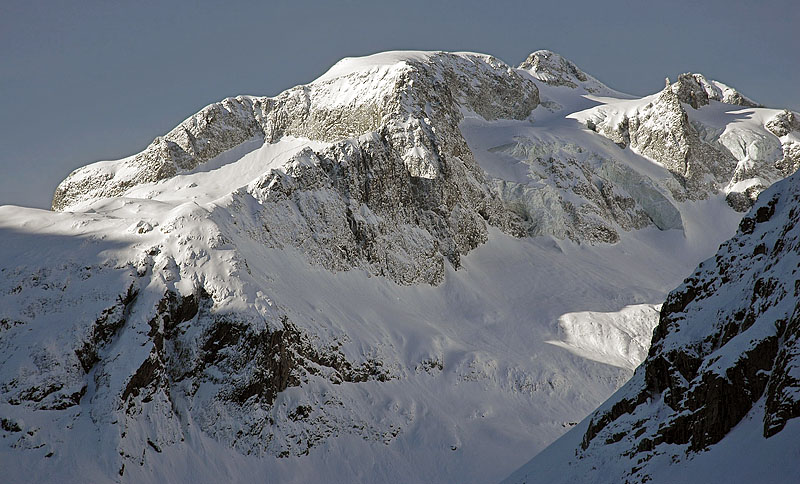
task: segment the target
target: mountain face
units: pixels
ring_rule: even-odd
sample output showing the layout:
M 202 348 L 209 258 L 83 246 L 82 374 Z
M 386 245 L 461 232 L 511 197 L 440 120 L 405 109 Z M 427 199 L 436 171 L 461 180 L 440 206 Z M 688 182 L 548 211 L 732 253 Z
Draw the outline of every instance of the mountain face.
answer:
M 206 107 L 133 157 L 90 164 L 73 172 L 55 189 L 53 212 L 0 206 L 0 274 L 0 460 L 14 463 L 11 481 L 120 482 L 240 480 L 258 474 L 283 482 L 393 482 L 486 482 L 500 479 L 577 423 L 629 379 L 646 354 L 665 294 L 734 232 L 742 214 L 761 190 L 797 169 L 800 135 L 796 113 L 759 107 L 727 86 L 694 73 L 641 100 L 613 90 L 556 53 L 537 50 L 517 69 L 482 53 L 391 52 L 340 61 L 318 80 L 271 97 L 238 96 Z M 676 385 L 666 371 L 653 385 Z M 669 298 L 660 320 L 677 311 Z M 678 353 L 665 353 L 667 370 Z
M 440 54 L 401 59 L 373 59 L 377 67 L 351 72 L 345 60 L 315 82 L 286 91 L 276 98 L 237 97 L 205 108 L 139 154 L 115 164 L 98 164 L 77 170 L 58 186 L 52 203 L 55 210 L 74 208 L 93 200 L 122 194 L 131 187 L 161 180 L 192 170 L 230 149 L 255 138 L 269 145 L 283 139 L 300 137 L 329 144 L 320 150 L 299 150 L 286 164 L 281 173 L 268 170 L 248 184 L 245 197 L 272 208 L 261 210 L 265 224 L 290 223 L 292 231 L 266 231 L 260 236 L 270 245 L 304 246 L 311 231 L 326 234 L 302 248 L 330 269 L 342 269 L 358 261 L 371 267 L 371 271 L 402 283 L 441 283 L 445 258 L 458 267 L 459 256 L 487 239 L 486 223 L 511 234 L 520 232 L 516 219 L 507 212 L 491 190 L 457 126 L 464 116 L 460 108 L 486 119 L 524 119 L 539 104 L 537 85 L 492 57 Z M 286 220 L 283 213 L 295 207 L 299 209 Z
M 743 218 L 735 235 L 668 296 L 655 329 L 649 354 L 630 381 L 577 428 L 521 469 L 506 482 L 695 482 L 710 479 L 716 482 L 794 482 L 800 470 L 796 457 L 800 447 L 797 439 L 800 411 L 800 287 L 798 273 L 800 266 L 800 178 L 797 174 L 765 191 L 754 208 Z

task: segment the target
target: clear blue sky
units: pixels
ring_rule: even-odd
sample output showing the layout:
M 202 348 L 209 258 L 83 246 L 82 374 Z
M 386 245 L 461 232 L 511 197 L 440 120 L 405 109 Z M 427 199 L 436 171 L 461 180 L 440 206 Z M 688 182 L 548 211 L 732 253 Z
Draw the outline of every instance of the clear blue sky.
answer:
M 102 159 L 116 159 L 135 153 L 208 103 L 236 94 L 274 95 L 287 88 L 309 82 L 342 57 L 399 49 L 470 51 L 490 53 L 516 66 L 532 51 L 545 48 L 559 52 L 602 81 L 619 90 L 641 95 L 661 90 L 665 78 L 687 71 L 700 72 L 729 84 L 767 106 L 800 108 L 800 0 L 751 1 L 556 1 L 316 1 L 210 2 L 92 1 L 33 1 L 1 0 L 0 9 L 0 203 L 48 207 L 55 185 L 74 168 Z

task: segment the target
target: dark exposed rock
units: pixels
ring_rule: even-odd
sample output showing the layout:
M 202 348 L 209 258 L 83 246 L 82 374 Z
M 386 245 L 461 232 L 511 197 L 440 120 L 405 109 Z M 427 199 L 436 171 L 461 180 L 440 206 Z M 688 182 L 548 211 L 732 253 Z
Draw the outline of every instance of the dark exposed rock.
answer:
M 592 441 L 603 428 L 624 414 L 630 414 L 642 401 L 634 401 L 626 399 L 622 399 L 614 404 L 609 411 L 600 415 L 596 415 L 592 420 L 582 440 L 581 449 L 586 450 Z
M 0 428 L 8 432 L 21 432 L 22 429 L 18 422 L 12 419 L 0 418 Z
M 169 359 L 165 349 L 165 339 L 175 338 L 178 325 L 195 317 L 198 311 L 199 300 L 210 297 L 200 288 L 197 294 L 191 294 L 185 297 L 168 290 L 156 306 L 154 316 L 149 322 L 151 330 L 148 335 L 153 343 L 153 349 L 130 378 L 120 396 L 123 402 L 131 402 L 130 397 L 140 397 L 145 402 L 149 401 L 154 393 L 161 389 L 169 396 L 169 378 L 167 366 Z
M 176 398 L 195 399 L 197 407 L 226 408 L 246 412 L 250 409 L 270 408 L 279 393 L 290 387 L 300 385 L 312 377 L 322 376 L 335 384 L 345 382 L 386 381 L 392 378 L 379 360 L 369 358 L 357 365 L 352 364 L 337 348 L 319 348 L 284 315 L 279 326 L 256 327 L 247 319 L 238 320 L 236 314 L 215 314 L 213 298 L 200 287 L 193 293 L 185 296 L 168 290 L 155 306 L 148 337 L 152 345 L 149 353 L 127 381 L 119 397 L 129 418 L 135 418 L 143 405 L 160 401 L 172 402 Z M 245 446 L 245 437 L 252 440 L 244 449 L 262 451 L 264 443 L 255 435 L 246 437 L 241 431 L 236 437 L 237 445 Z M 308 405 L 300 405 L 288 416 L 289 421 L 306 420 L 314 409 Z M 212 433 L 220 431 L 202 413 L 197 416 L 201 428 Z M 165 445 L 171 445 L 170 440 L 157 440 L 146 441 L 157 452 Z M 215 390 L 200 397 L 195 393 L 204 386 Z M 193 326 L 205 328 L 199 334 L 191 330 Z M 259 420 L 255 431 L 266 424 L 266 420 Z M 223 433 L 216 438 L 227 439 Z M 306 444 L 312 446 L 315 440 Z
M 217 319 L 205 336 L 202 348 L 202 357 L 193 373 L 199 374 L 211 367 L 222 368 L 233 375 L 250 375 L 235 382 L 232 390 L 226 393 L 223 398 L 241 405 L 253 397 L 266 404 L 271 404 L 278 393 L 291 386 L 299 385 L 305 373 L 316 373 L 315 366 L 326 367 L 334 371 L 330 377 L 333 382 L 361 382 L 373 379 L 384 381 L 389 378 L 381 368 L 380 362 L 368 361 L 356 368 L 340 353 L 333 351 L 322 352 L 313 347 L 308 340 L 285 316 L 282 321 L 282 330 L 253 332 L 249 326 L 222 318 Z
M 740 192 L 734 191 L 729 192 L 726 196 L 726 201 L 729 206 L 738 212 L 747 212 L 755 203 L 759 194 L 766 188 L 762 184 L 757 184 L 749 187 L 743 191 Z
M 797 304 L 790 320 L 783 328 L 779 328 L 779 334 L 783 341 L 774 363 L 774 367 L 768 385 L 764 422 L 764 437 L 770 437 L 782 431 L 789 419 L 800 417 L 800 400 L 797 396 L 800 391 L 800 381 L 798 377 L 800 366 L 800 304 Z
M 689 449 L 693 451 L 699 451 L 722 440 L 729 431 L 749 412 L 756 401 L 761 398 L 768 380 L 767 372 L 771 369 L 778 349 L 777 338 L 771 337 L 761 341 L 752 349 L 744 353 L 733 366 L 726 369 L 724 376 L 711 372 L 703 373 L 701 379 L 688 393 L 685 406 L 692 415 L 673 427 L 686 429 L 688 425 L 691 438 Z
M 159 378 L 164 377 L 163 368 L 163 363 L 160 359 L 158 353 L 155 352 L 150 354 L 147 358 L 136 371 L 129 380 L 121 396 L 122 401 L 126 401 L 130 396 L 137 397 L 146 389 L 158 383 Z
M 115 305 L 105 309 L 101 315 L 95 322 L 91 330 L 91 334 L 88 341 L 85 341 L 81 347 L 76 350 L 76 354 L 85 372 L 88 373 L 91 369 L 99 360 L 98 351 L 101 346 L 109 342 L 117 330 L 125 324 L 125 321 L 136 298 L 138 291 L 132 283 L 124 295 L 119 296 Z

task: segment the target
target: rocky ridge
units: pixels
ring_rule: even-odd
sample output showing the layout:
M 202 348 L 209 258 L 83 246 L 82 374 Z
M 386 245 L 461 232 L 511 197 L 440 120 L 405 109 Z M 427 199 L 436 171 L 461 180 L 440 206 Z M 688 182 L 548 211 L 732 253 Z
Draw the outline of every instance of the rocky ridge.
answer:
M 728 104 L 749 107 L 763 107 L 743 95 L 731 87 L 717 81 L 709 80 L 701 74 L 697 73 L 684 73 L 679 75 L 677 81 L 670 87 L 682 103 L 689 104 L 692 108 L 696 109 L 709 104 L 711 100 L 717 101 Z
M 539 50 L 532 53 L 517 68 L 530 72 L 537 80 L 552 86 L 563 86 L 575 89 L 579 87 L 591 93 L 601 93 L 609 90 L 606 86 L 596 79 L 583 71 L 571 61 L 558 54 L 548 50 Z
M 541 103 L 536 81 L 549 88 L 573 89 L 589 95 L 619 95 L 556 53 L 542 50 L 534 52 L 515 70 L 488 56 L 470 54 L 422 53 L 392 60 L 391 53 L 374 55 L 367 68 L 348 68 L 347 58 L 315 82 L 286 91 L 275 98 L 232 97 L 204 109 L 137 155 L 112 165 L 104 161 L 75 171 L 57 188 L 52 207 L 57 210 L 78 208 L 105 197 L 121 195 L 133 188 L 194 170 L 253 138 L 268 144 L 293 136 L 333 145 L 302 156 L 305 168 L 282 178 L 293 187 L 286 200 L 270 202 L 320 206 L 320 200 L 337 190 L 338 207 L 328 210 L 327 222 L 303 210 L 292 224 L 298 236 L 273 238 L 283 231 L 270 231 L 264 242 L 279 246 L 296 244 L 323 223 L 336 242 L 306 245 L 310 258 L 332 270 L 367 265 L 370 271 L 407 283 L 440 281 L 444 257 L 457 266 L 459 257 L 485 239 L 485 222 L 511 234 L 552 235 L 577 241 L 615 243 L 620 233 L 653 225 L 662 229 L 681 228 L 676 202 L 704 199 L 723 190 L 732 208 L 746 210 L 761 190 L 797 167 L 794 137 L 783 143 L 783 152 L 770 132 L 750 134 L 758 148 L 740 149 L 741 132 L 729 137 L 688 116 L 681 101 L 702 107 L 712 100 L 753 104 L 733 89 L 697 74 L 684 74 L 653 101 L 631 113 L 620 114 L 613 103 L 591 110 L 584 124 L 619 144 L 662 164 L 672 176 L 655 179 L 619 162 L 620 154 L 561 138 L 554 140 L 519 137 L 520 144 L 494 148 L 529 165 L 536 187 L 504 178 L 487 180 L 457 126 L 468 112 L 487 120 L 527 118 L 533 108 L 562 112 L 566 109 L 550 98 Z M 400 187 L 371 187 L 365 180 L 383 180 L 398 174 L 408 177 Z M 248 185 L 264 203 L 264 188 L 275 174 Z M 433 238 L 423 239 L 408 232 L 407 226 L 421 224 Z M 417 267 L 398 266 L 392 252 L 400 252 Z M 293 175 L 318 171 L 310 186 Z M 286 208 L 264 211 L 265 223 L 276 213 Z M 557 212 L 547 217 L 541 209 L 544 205 Z M 340 230 L 345 220 L 354 233 Z M 325 247 L 332 244 L 342 248 L 332 252 Z
M 665 88 L 657 96 L 645 98 L 648 102 L 623 102 L 595 108 L 580 116 L 588 127 L 607 137 L 623 148 L 629 147 L 636 152 L 657 161 L 671 172 L 678 184 L 668 183 L 668 187 L 676 200 L 703 200 L 715 193 L 724 192 L 731 207 L 738 211 L 747 211 L 762 190 L 791 173 L 796 166 L 796 143 L 787 125 L 776 119 L 782 114 L 771 114 L 772 118 L 765 120 L 763 130 L 738 129 L 735 122 L 726 127 L 707 123 L 701 114 L 689 113 L 684 106 L 688 105 L 697 110 L 707 107 L 712 110 L 725 105 L 735 105 L 758 109 L 756 104 L 729 87 L 716 81 L 710 81 L 700 74 L 682 74 L 674 85 L 667 80 Z M 771 122 L 782 135 L 778 136 L 768 126 Z M 712 100 L 723 104 L 710 106 Z

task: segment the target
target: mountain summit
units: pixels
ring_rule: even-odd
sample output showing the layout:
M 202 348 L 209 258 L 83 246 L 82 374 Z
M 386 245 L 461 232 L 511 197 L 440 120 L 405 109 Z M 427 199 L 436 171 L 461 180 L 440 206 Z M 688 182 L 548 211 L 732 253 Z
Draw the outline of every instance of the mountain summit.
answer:
M 607 87 L 599 81 L 584 72 L 569 60 L 558 54 L 548 50 L 539 50 L 530 54 L 518 68 L 527 71 L 538 80 L 551 86 L 564 86 L 572 88 L 580 87 L 588 92 L 597 94 L 609 91 Z
M 799 166 L 796 113 L 739 104 L 718 83 L 676 86 L 640 99 L 610 89 L 556 53 L 537 50 L 518 69 L 483 53 L 400 52 L 344 59 L 319 78 L 273 97 L 237 96 L 206 107 L 132 157 L 90 164 L 71 173 L 55 190 L 52 211 L 0 206 L 0 274 L 0 455 L 11 481 L 172 482 L 242 480 L 261 474 L 282 482 L 485 482 L 501 479 L 580 421 L 629 379 L 648 353 L 659 310 L 669 291 L 731 235 L 760 192 Z

